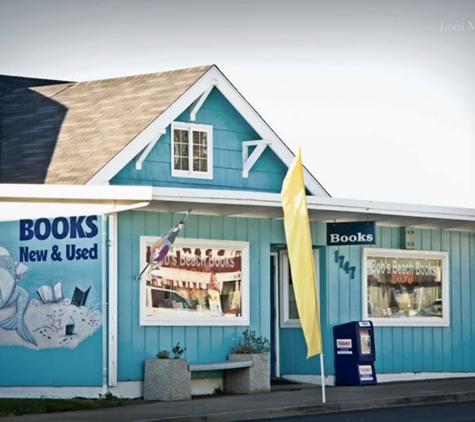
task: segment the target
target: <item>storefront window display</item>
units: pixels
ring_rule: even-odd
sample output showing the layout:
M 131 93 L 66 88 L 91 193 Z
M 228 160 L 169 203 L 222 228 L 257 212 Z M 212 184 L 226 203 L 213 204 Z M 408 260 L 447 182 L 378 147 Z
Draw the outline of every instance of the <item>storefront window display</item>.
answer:
M 177 239 L 160 268 L 155 268 L 143 276 L 141 283 L 141 325 L 247 325 L 249 318 L 249 242 L 221 241 L 194 239 Z M 149 260 L 150 247 L 157 239 L 152 237 L 141 237 L 141 266 Z
M 448 265 L 448 252 L 442 252 L 380 249 L 364 248 L 363 319 L 371 319 L 375 325 L 400 326 L 449 326 L 449 303 L 448 294 L 449 288 Z

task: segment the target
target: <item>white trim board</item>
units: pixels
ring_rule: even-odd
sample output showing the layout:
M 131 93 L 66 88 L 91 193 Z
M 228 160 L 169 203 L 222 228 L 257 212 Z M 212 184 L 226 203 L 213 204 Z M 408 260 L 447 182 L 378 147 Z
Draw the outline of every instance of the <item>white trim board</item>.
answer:
M 391 203 L 307 196 L 307 202 L 309 213 L 309 220 L 314 221 L 330 222 L 337 221 L 360 221 L 373 220 L 377 222 L 379 226 L 398 227 L 432 228 L 442 230 L 475 231 L 475 209 L 445 207 Z M 191 207 L 194 214 L 229 216 L 238 217 L 282 219 L 283 215 L 280 194 L 250 191 L 212 190 L 200 189 L 153 187 L 153 201 L 143 210 L 158 212 L 185 212 Z
M 403 381 L 417 381 L 435 379 L 462 378 L 466 378 L 475 377 L 475 372 L 418 372 L 416 373 L 394 373 L 380 374 L 376 373 L 378 383 L 400 382 Z
M 308 210 L 336 211 L 360 214 L 376 214 L 425 218 L 456 220 L 475 222 L 475 209 L 460 208 L 406 204 L 334 198 L 307 196 Z M 210 201 L 226 204 L 240 204 L 244 201 L 257 205 L 281 208 L 281 194 L 251 191 L 227 190 L 216 190 L 169 187 L 152 187 L 152 199 L 160 201 L 188 201 L 208 203 Z
M 109 387 L 115 387 L 117 384 L 118 360 L 118 227 L 118 223 L 117 214 L 110 214 L 108 220 L 108 236 L 107 243 L 109 256 L 108 265 L 109 282 L 108 311 L 108 348 L 107 352 L 108 359 L 107 363 L 108 383 Z
M 13 201 L 18 198 L 24 202 L 28 200 L 32 202 L 62 202 L 73 201 L 105 203 L 111 201 L 119 202 L 124 201 L 150 201 L 153 188 L 146 186 L 102 186 L 80 185 L 62 185 L 20 184 L 0 184 L 0 201 Z
M 52 218 L 58 216 L 87 215 L 98 215 L 144 207 L 152 198 L 152 187 L 118 186 L 94 186 L 60 185 L 0 184 L 0 221 L 12 221 L 29 218 L 33 219 L 43 217 Z
M 423 372 L 417 373 L 411 372 L 409 373 L 390 373 L 382 374 L 376 373 L 378 383 L 384 383 L 408 381 L 419 381 L 435 379 L 462 378 L 468 378 L 475 377 L 475 372 Z M 284 374 L 282 378 L 295 382 L 312 384 L 321 385 L 321 375 L 316 375 Z M 335 375 L 326 375 L 325 380 L 326 386 L 335 386 Z
M 92 398 L 99 398 L 107 393 L 111 393 L 116 396 L 130 399 L 143 397 L 143 381 L 130 381 L 128 382 L 118 382 L 116 386 L 112 388 L 105 388 L 97 386 L 52 387 L 42 386 L 32 386 L 4 387 L 0 387 L 0 397 L 5 398 L 73 398 L 77 397 Z
M 18 387 L 0 387 L 0 397 L 5 398 L 72 398 L 76 397 L 93 398 L 98 398 L 102 395 L 106 394 L 109 390 L 106 390 L 102 387 L 87 387 L 83 386 L 71 387 L 57 387 L 35 386 L 28 387 L 20 386 Z
M 152 142 L 159 137 L 162 130 L 167 127 L 192 104 L 212 87 L 216 87 L 237 111 L 259 135 L 261 139 L 265 139 L 271 142 L 269 146 L 288 168 L 290 167 L 295 157 L 291 151 L 254 109 L 235 88 L 216 66 L 213 66 L 178 99 L 125 147 L 106 165 L 88 181 L 87 185 L 108 184 L 110 180 Z M 306 188 L 312 195 L 328 197 L 330 195 L 326 191 L 308 170 L 304 168 L 304 176 Z
M 118 397 L 133 399 L 138 398 L 143 396 L 143 381 L 129 381 L 127 382 L 118 382 L 116 387 L 105 390 L 101 387 L 41 387 L 37 386 L 27 387 L 0 387 L 0 397 L 7 398 L 72 398 L 76 397 L 97 398 L 104 395 L 109 392 Z M 434 379 L 461 378 L 468 378 L 475 377 L 475 372 L 424 372 L 420 373 L 401 373 L 377 374 L 378 383 L 383 383 L 407 381 L 418 381 Z M 293 375 L 283 375 L 282 378 L 297 382 L 321 385 L 321 375 Z M 334 375 L 326 375 L 325 380 L 326 386 L 335 386 L 335 379 Z M 198 380 L 192 380 L 192 383 Z

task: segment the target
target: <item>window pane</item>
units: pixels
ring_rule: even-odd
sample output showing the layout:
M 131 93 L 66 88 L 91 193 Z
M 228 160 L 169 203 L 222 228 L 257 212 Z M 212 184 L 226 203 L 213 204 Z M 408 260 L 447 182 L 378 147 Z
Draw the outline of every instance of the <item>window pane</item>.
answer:
M 290 263 L 289 261 L 288 270 L 288 279 L 289 283 L 288 290 L 288 303 L 289 315 L 289 319 L 299 319 L 299 315 L 298 312 L 293 284 L 290 267 Z
M 193 171 L 206 172 L 208 171 L 208 167 L 207 160 L 208 162 L 207 147 L 207 133 L 205 132 L 193 131 Z
M 416 253 L 414 257 L 389 256 L 391 257 L 367 256 L 368 317 L 381 318 L 407 318 L 430 317 L 443 318 L 442 295 L 442 259 L 418 257 Z
M 172 247 L 160 269 L 152 271 L 148 276 L 146 291 L 146 315 L 183 318 L 218 317 L 242 317 L 242 295 L 241 291 L 242 277 L 242 251 L 238 249 L 205 248 L 185 247 Z M 150 247 L 146 248 L 150 255 Z
M 188 150 L 189 140 L 188 131 L 184 130 L 174 129 L 174 170 L 189 170 L 189 154 Z

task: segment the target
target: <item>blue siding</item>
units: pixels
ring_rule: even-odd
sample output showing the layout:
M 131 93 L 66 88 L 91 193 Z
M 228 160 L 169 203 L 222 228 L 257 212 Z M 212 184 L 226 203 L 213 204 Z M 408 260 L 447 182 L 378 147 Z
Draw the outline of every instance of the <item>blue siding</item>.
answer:
M 240 326 L 210 327 L 140 327 L 139 322 L 139 285 L 134 279 L 139 270 L 139 236 L 159 236 L 170 229 L 182 216 L 178 215 L 131 211 L 119 214 L 119 305 L 118 326 L 119 358 L 118 379 L 122 381 L 143 379 L 143 359 L 153 358 L 159 350 L 169 349 L 178 342 L 187 349 L 185 355 L 190 363 L 201 363 L 226 359 L 231 347 L 240 336 L 245 327 Z M 179 236 L 185 238 L 199 238 L 223 240 L 248 240 L 250 244 L 250 328 L 270 339 L 270 270 L 269 265 L 271 240 L 273 237 L 275 224 L 271 220 L 226 218 L 222 217 L 198 216 L 191 214 Z M 279 241 L 283 242 L 281 222 L 277 227 Z
M 259 139 L 258 135 L 229 103 L 217 89 L 213 89 L 197 115 L 196 123 L 209 125 L 213 126 L 213 180 L 205 180 L 189 178 L 179 178 L 171 176 L 171 126 L 167 127 L 166 134 L 161 137 L 144 162 L 141 170 L 135 170 L 135 161 L 131 161 L 112 179 L 111 184 L 128 185 L 148 185 L 153 186 L 240 190 L 264 191 L 278 193 L 281 189 L 283 179 L 287 171 L 286 167 L 270 148 L 266 148 L 264 152 L 251 170 L 247 179 L 242 177 L 242 142 Z M 185 112 L 175 120 L 189 123 L 189 110 Z
M 416 230 L 416 248 L 423 250 L 449 250 L 450 268 L 451 327 L 376 327 L 376 373 L 463 371 L 475 371 L 473 331 L 475 292 L 473 285 L 475 277 L 475 234 L 434 230 Z M 131 211 L 119 214 L 119 357 L 119 380 L 141 380 L 143 375 L 143 360 L 154 356 L 160 349 L 168 349 L 179 340 L 186 349 L 186 358 L 192 363 L 226 359 L 230 347 L 241 334 L 243 327 L 139 327 L 139 285 L 133 280 L 138 270 L 139 237 L 143 235 L 160 236 L 180 219 L 179 215 Z M 246 240 L 250 242 L 250 328 L 269 338 L 271 325 L 269 257 L 272 245 L 286 245 L 282 221 L 190 215 L 182 233 L 181 237 L 226 240 Z M 325 247 L 324 225 L 311 223 L 311 228 L 315 246 L 320 248 L 320 297 L 326 374 L 334 374 L 333 326 L 353 320 L 360 320 L 362 315 L 362 246 Z M 306 360 L 306 347 L 301 328 L 280 328 L 280 374 L 319 374 L 318 356 Z M 399 249 L 402 241 L 400 228 L 378 227 L 376 248 Z M 353 280 L 335 261 L 335 250 L 357 268 Z
M 468 372 L 475 371 L 474 350 L 474 331 L 475 273 L 473 264 L 475 257 L 475 233 L 417 229 L 416 234 L 416 248 L 421 250 L 448 251 L 450 264 L 449 274 L 450 280 L 450 327 L 375 327 L 376 355 L 376 373 L 424 372 Z M 328 247 L 326 278 L 326 301 L 327 335 L 324 339 L 333 346 L 333 339 L 329 331 L 335 325 L 354 320 L 360 320 L 362 316 L 362 277 L 361 273 L 362 257 L 362 246 Z M 399 249 L 401 245 L 401 232 L 399 228 L 377 227 L 377 244 L 373 247 Z M 354 280 L 350 280 L 334 261 L 335 250 L 349 258 L 351 264 L 357 267 Z M 329 374 L 334 373 L 333 362 L 334 357 L 333 348 L 326 347 L 326 369 Z
M 307 359 L 307 347 L 301 328 L 281 327 L 279 333 L 279 351 L 280 375 L 299 374 L 320 374 L 320 362 L 318 356 Z M 324 299 L 327 287 L 322 281 L 324 279 L 326 264 L 326 250 L 320 246 L 324 244 L 324 238 L 322 235 L 324 224 L 311 223 L 311 234 L 314 244 L 319 250 L 320 257 L 318 278 L 320 282 L 319 292 L 320 296 L 321 316 L 321 327 L 326 326 L 326 304 Z M 322 329 L 322 338 L 324 349 L 328 343 L 326 339 L 326 331 Z M 281 237 L 279 244 L 285 242 L 285 237 Z M 281 225 L 283 230 L 282 222 L 280 221 L 273 224 Z

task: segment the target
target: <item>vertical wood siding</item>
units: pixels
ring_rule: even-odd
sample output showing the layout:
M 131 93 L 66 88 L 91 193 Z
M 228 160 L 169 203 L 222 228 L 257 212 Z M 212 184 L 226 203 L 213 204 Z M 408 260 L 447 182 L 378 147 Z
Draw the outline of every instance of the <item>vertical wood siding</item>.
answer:
M 111 184 L 130 185 L 146 185 L 166 187 L 178 187 L 216 189 L 261 191 L 278 193 L 281 189 L 283 179 L 287 171 L 286 167 L 270 148 L 266 148 L 264 152 L 251 170 L 247 179 L 242 177 L 242 141 L 258 140 L 259 136 L 221 94 L 217 89 L 213 89 L 197 115 L 196 122 L 190 122 L 188 110 L 175 120 L 180 121 L 213 126 L 213 180 L 204 180 L 188 178 L 171 177 L 171 126 L 167 127 L 166 134 L 162 136 L 143 163 L 142 170 L 136 170 L 134 159 L 112 179 Z
M 279 333 L 279 353 L 280 375 L 299 374 L 320 374 L 320 358 L 317 356 L 307 359 L 307 347 L 303 333 L 301 328 L 281 327 Z M 311 223 L 311 236 L 313 240 L 314 247 L 319 248 L 319 274 L 316 274 L 319 280 L 319 287 L 320 309 L 322 332 L 322 340 L 324 347 L 324 353 L 326 354 L 326 347 L 328 343 L 326 331 L 322 328 L 326 326 L 326 311 L 327 305 L 324 299 L 327 287 L 322 281 L 324 279 L 326 264 L 325 259 L 326 251 L 322 246 L 325 241 L 322 235 L 324 224 Z M 285 243 L 284 233 L 282 233 L 282 239 L 276 243 Z M 283 231 L 282 221 L 279 221 L 274 223 L 282 226 Z
M 451 315 L 450 327 L 375 327 L 376 373 L 425 372 L 475 372 L 474 344 L 475 292 L 475 234 L 434 230 L 416 230 L 416 249 L 449 251 L 449 263 Z M 141 235 L 160 236 L 181 219 L 180 215 L 132 211 L 119 214 L 119 380 L 140 380 L 143 376 L 143 360 L 154 357 L 160 349 L 170 349 L 178 340 L 186 349 L 186 357 L 190 363 L 207 362 L 226 359 L 230 346 L 239 338 L 245 327 L 139 327 L 139 286 L 135 279 L 139 266 L 139 239 Z M 225 240 L 249 240 L 250 247 L 250 328 L 269 338 L 271 321 L 269 257 L 272 245 L 286 244 L 282 221 L 202 216 L 190 215 L 180 237 Z M 320 302 L 326 373 L 334 374 L 333 326 L 353 320 L 360 320 L 362 316 L 362 246 L 324 247 L 324 224 L 311 224 L 315 246 L 320 248 Z M 280 328 L 280 374 L 319 374 L 319 357 L 306 359 L 306 347 L 301 328 Z M 399 249 L 401 245 L 401 232 L 399 228 L 377 227 L 377 248 Z M 336 250 L 356 268 L 354 279 L 340 269 L 334 258 Z
M 143 379 L 143 365 L 144 359 L 154 358 L 158 350 L 169 349 L 179 341 L 182 346 L 187 349 L 184 356 L 191 363 L 202 363 L 226 359 L 230 349 L 246 327 L 239 326 L 209 327 L 177 327 L 173 326 L 143 327 L 139 326 L 139 284 L 134 280 L 139 270 L 139 246 L 140 236 L 159 236 L 167 231 L 182 218 L 182 215 L 131 211 L 119 214 L 119 290 L 118 325 L 119 329 L 118 342 L 119 359 L 118 376 L 119 381 Z M 222 240 L 248 240 L 250 245 L 250 329 L 270 339 L 271 312 L 270 307 L 270 271 L 269 264 L 271 239 L 277 239 L 282 244 L 283 234 L 282 223 L 259 219 L 241 219 L 221 217 L 200 216 L 191 214 L 180 234 L 181 238 L 198 238 Z
M 449 251 L 450 303 L 450 327 L 375 327 L 376 363 L 376 373 L 425 372 L 475 372 L 474 344 L 475 290 L 475 233 L 416 229 L 416 250 Z M 327 290 L 326 294 L 327 342 L 334 346 L 331 330 L 334 325 L 362 319 L 362 304 L 362 247 L 352 246 L 350 247 L 328 247 L 326 279 Z M 400 249 L 402 240 L 400 228 L 377 227 L 377 244 L 373 247 Z M 333 260 L 335 250 L 349 258 L 350 264 L 356 266 L 355 278 L 351 281 Z M 334 373 L 333 361 L 334 357 L 333 348 L 325 347 L 327 352 L 326 369 L 328 373 Z

